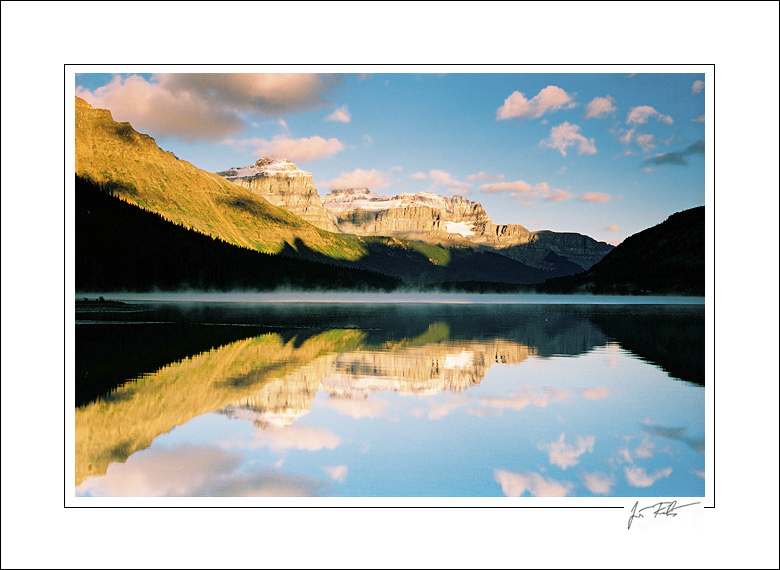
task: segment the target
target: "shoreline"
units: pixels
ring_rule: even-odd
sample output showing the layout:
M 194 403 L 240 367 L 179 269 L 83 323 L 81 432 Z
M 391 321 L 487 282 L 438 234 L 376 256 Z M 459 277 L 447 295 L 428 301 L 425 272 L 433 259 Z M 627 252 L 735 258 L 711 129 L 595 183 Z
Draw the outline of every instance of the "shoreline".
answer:
M 295 291 L 273 292 L 218 292 L 192 291 L 188 292 L 163 292 L 131 293 L 127 292 L 81 293 L 76 295 L 77 306 L 96 306 L 100 301 L 83 301 L 85 297 L 99 297 L 106 303 L 120 303 L 126 306 L 133 303 L 236 303 L 259 304 L 471 304 L 572 304 L 645 305 L 705 305 L 705 297 L 697 296 L 625 295 L 561 294 L 522 293 L 499 293 L 401 292 L 379 293 L 357 292 L 309 292 Z

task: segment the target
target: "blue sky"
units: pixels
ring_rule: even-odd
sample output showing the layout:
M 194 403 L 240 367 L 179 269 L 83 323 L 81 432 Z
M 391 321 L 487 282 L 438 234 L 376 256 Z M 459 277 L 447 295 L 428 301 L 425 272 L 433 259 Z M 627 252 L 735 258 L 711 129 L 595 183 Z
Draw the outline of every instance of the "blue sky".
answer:
M 430 191 L 445 195 L 461 195 L 482 204 L 495 223 L 518 223 L 532 230 L 576 231 L 615 244 L 637 232 L 657 224 L 672 213 L 704 204 L 705 77 L 703 73 L 545 73 L 203 74 L 98 74 L 76 75 L 76 93 L 98 107 L 110 109 L 116 120 L 129 121 L 136 129 L 154 137 L 159 145 L 201 168 L 213 172 L 250 164 L 264 155 L 285 156 L 312 174 L 321 197 L 336 187 L 365 187 L 384 195 Z

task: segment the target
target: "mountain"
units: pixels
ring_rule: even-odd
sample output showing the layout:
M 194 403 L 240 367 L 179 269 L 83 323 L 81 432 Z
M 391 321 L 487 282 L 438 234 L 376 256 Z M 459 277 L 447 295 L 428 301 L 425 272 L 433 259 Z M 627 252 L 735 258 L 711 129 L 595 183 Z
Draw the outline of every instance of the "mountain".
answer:
M 339 233 L 338 228 L 334 225 L 325 209 L 314 185 L 311 173 L 302 171 L 286 158 L 260 158 L 254 165 L 241 168 L 234 168 L 217 173 L 225 179 L 248 189 L 253 193 L 261 196 L 274 205 L 284 208 L 317 227 L 330 232 Z
M 136 132 L 129 123 L 115 122 L 108 110 L 92 108 L 85 100 L 76 97 L 75 117 L 76 135 L 76 175 L 102 185 L 122 200 L 158 214 L 168 221 L 241 247 L 268 253 L 280 253 L 286 246 L 295 250 L 300 243 L 308 250 L 336 260 L 355 260 L 366 254 L 365 246 L 356 240 L 317 228 L 283 208 L 276 207 L 256 194 L 215 174 L 204 171 L 159 148 L 152 137 Z
M 286 243 L 281 255 L 273 255 L 240 247 L 167 221 L 160 214 L 141 209 L 108 193 L 103 186 L 77 176 L 75 187 L 75 274 L 77 291 L 104 291 L 131 290 L 135 291 L 192 289 L 205 290 L 270 290 L 280 287 L 332 290 L 392 290 L 403 284 L 397 278 L 358 268 L 303 258 Z M 296 247 L 302 251 L 305 246 L 296 242 Z
M 520 225 L 495 225 L 482 206 L 459 196 L 445 197 L 431 193 L 403 194 L 393 197 L 377 195 L 366 188 L 336 189 L 321 199 L 313 184 L 311 174 L 300 170 L 287 159 L 264 157 L 251 166 L 233 168 L 217 173 L 227 180 L 243 186 L 277 206 L 287 209 L 320 228 L 340 233 L 368 237 L 384 236 L 442 246 L 468 248 L 494 252 L 542 272 L 540 280 L 553 276 L 570 275 L 589 268 L 614 247 L 581 234 L 544 231 L 532 232 Z M 529 276 L 520 282 L 529 282 L 538 278 Z
M 202 414 L 213 412 L 251 395 L 272 379 L 286 377 L 316 359 L 359 346 L 364 334 L 355 330 L 331 330 L 301 343 L 287 342 L 278 334 L 265 334 L 240 340 L 169 364 L 146 376 L 139 382 L 131 382 L 119 387 L 107 397 L 76 409 L 76 485 L 91 475 L 104 474 L 110 463 L 123 462 L 135 451 L 149 447 L 154 438 Z M 124 419 L 120 422 L 116 421 L 117 416 Z
M 444 285 L 455 290 L 465 283 L 474 291 L 542 282 L 551 276 L 570 275 L 590 266 L 611 247 L 582 235 L 530 231 L 518 225 L 496 226 L 480 205 L 459 197 L 447 198 L 428 193 L 384 199 L 366 191 L 333 193 L 321 201 L 310 175 L 284 159 L 265 158 L 248 167 L 231 169 L 218 174 L 206 172 L 158 147 L 153 138 L 135 131 L 129 123 L 114 121 L 109 110 L 95 109 L 78 96 L 75 101 L 76 175 L 82 181 L 127 204 L 158 216 L 160 220 L 142 222 L 156 229 L 148 235 L 132 236 L 132 228 L 111 221 L 110 216 L 117 215 L 125 222 L 136 215 L 101 200 L 103 219 L 79 215 L 76 220 L 99 233 L 80 232 L 78 283 L 85 288 L 137 288 L 187 286 L 223 289 L 235 286 L 266 289 L 275 286 L 329 287 L 327 275 L 338 275 L 331 269 L 302 264 L 295 270 L 289 263 L 252 260 L 254 278 L 241 277 L 243 256 L 222 247 L 212 247 L 196 237 L 162 229 L 156 222 L 168 223 L 245 250 L 379 273 L 414 286 Z M 353 281 L 355 285 L 387 288 L 390 282 L 363 276 Z M 342 271 L 333 288 L 352 281 L 353 274 Z M 205 247 L 209 252 L 209 263 L 198 268 L 200 251 Z M 307 283 L 309 270 L 315 276 Z M 158 250 L 171 254 L 157 256 Z
M 383 235 L 449 246 L 477 247 L 490 250 L 552 275 L 567 275 L 589 269 L 614 247 L 581 234 L 544 231 L 533 232 L 520 225 L 495 225 L 481 205 L 460 196 L 444 197 L 432 193 L 402 194 L 394 197 L 380 196 L 365 188 L 334 190 L 323 198 L 323 205 L 341 232 L 359 235 Z
M 108 110 L 94 109 L 82 99 L 75 98 L 76 178 L 121 202 L 160 217 L 152 224 L 163 242 L 154 242 L 151 236 L 135 236 L 142 241 L 125 239 L 133 231 L 109 219 L 115 213 L 125 220 L 135 216 L 126 210 L 99 200 L 107 217 L 99 221 L 98 234 L 83 233 L 78 247 L 89 246 L 78 252 L 82 272 L 76 279 L 87 289 L 100 283 L 113 289 L 147 289 L 155 286 L 170 288 L 185 284 L 220 289 L 229 288 L 242 269 L 234 252 L 211 255 L 213 266 L 198 268 L 199 256 L 192 251 L 202 247 L 200 238 L 156 228 L 158 220 L 242 249 L 347 268 L 373 271 L 416 286 L 446 283 L 475 282 L 481 289 L 489 279 L 502 284 L 539 283 L 550 274 L 495 254 L 382 236 L 360 236 L 324 231 L 284 208 L 277 207 L 253 190 L 215 174 L 204 171 L 158 147 L 153 138 L 135 131 L 129 123 L 115 122 Z M 294 194 L 309 194 L 309 200 L 300 202 L 302 215 L 316 214 L 319 196 L 300 174 L 302 184 L 289 184 L 284 203 L 293 208 Z M 257 178 L 294 179 L 286 173 L 302 172 L 285 160 L 256 165 L 257 172 L 277 170 L 273 177 L 259 176 Z M 275 272 L 267 271 L 260 287 L 292 284 L 286 277 L 293 265 L 282 263 L 287 269 Z M 180 256 L 174 256 L 171 268 L 155 258 L 155 252 L 179 247 Z M 292 280 L 296 286 L 305 285 L 307 266 L 301 264 Z M 148 273 L 152 262 L 167 280 L 156 283 Z M 91 220 L 88 214 L 77 217 L 77 225 Z M 350 282 L 349 272 L 341 274 L 342 282 Z M 317 276 L 309 286 L 323 286 Z M 258 273 L 262 264 L 254 263 Z M 362 286 L 363 278 L 353 283 Z
M 705 215 L 704 205 L 671 215 L 666 221 L 629 237 L 587 271 L 573 276 L 553 279 L 537 286 L 537 290 L 545 292 L 567 292 L 584 291 L 602 293 L 616 292 L 621 293 L 674 294 L 704 295 L 705 279 Z

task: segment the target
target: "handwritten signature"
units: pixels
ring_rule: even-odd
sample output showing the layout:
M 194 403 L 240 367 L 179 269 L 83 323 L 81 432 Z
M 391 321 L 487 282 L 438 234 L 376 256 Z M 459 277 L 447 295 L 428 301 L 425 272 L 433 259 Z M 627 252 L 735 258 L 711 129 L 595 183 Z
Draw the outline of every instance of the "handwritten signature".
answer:
M 651 509 L 655 509 L 652 513 L 654 518 L 660 516 L 677 516 L 676 510 L 689 506 L 699 504 L 699 502 L 691 503 L 683 505 L 678 505 L 676 501 L 671 501 L 661 502 L 645 507 L 638 509 L 638 500 L 631 510 L 631 514 L 628 521 L 628 529 L 630 529 L 634 519 L 639 518 L 644 518 L 642 512 Z

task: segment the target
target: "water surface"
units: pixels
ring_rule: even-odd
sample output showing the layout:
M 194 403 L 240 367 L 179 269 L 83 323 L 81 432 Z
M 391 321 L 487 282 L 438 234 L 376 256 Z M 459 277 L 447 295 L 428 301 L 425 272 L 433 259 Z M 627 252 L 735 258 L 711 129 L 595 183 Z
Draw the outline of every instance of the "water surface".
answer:
M 76 494 L 82 496 L 358 496 L 362 497 L 704 496 L 704 304 L 411 303 L 151 302 L 147 300 L 121 309 L 76 311 Z

